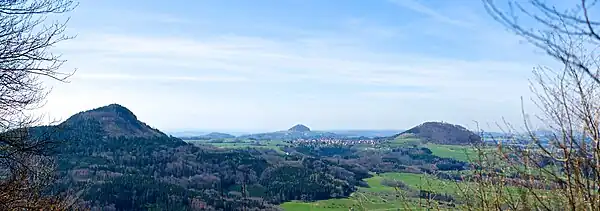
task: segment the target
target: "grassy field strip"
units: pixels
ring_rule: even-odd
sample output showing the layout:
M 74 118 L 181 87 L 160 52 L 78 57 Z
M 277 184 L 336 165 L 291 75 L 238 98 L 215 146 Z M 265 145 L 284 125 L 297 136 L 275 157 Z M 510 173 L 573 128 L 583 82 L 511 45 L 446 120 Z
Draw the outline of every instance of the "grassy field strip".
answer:
M 383 173 L 364 180 L 369 184 L 370 188 L 359 187 L 358 191 L 352 194 L 349 198 L 324 200 L 313 202 L 303 202 L 297 201 L 284 203 L 280 206 L 287 211 L 327 211 L 348 210 L 352 207 L 356 210 L 383 211 L 386 210 L 406 210 L 406 207 L 411 210 L 419 210 L 426 209 L 419 206 L 419 198 L 407 198 L 397 197 L 397 193 L 393 187 L 385 186 L 380 183 L 385 179 L 398 180 L 415 190 L 425 190 L 437 193 L 455 195 L 462 189 L 466 191 L 473 190 L 477 190 L 477 184 L 473 183 L 456 183 L 452 181 L 441 180 L 430 175 L 407 173 Z M 509 186 L 511 187 L 503 187 L 505 193 L 514 194 L 518 194 L 520 188 Z M 421 199 L 421 203 L 426 204 L 425 200 Z M 446 210 L 453 210 L 453 208 L 446 208 Z M 549 192 L 544 194 L 550 194 Z
M 477 157 L 477 152 L 470 146 L 449 145 L 431 144 L 427 144 L 426 147 L 430 149 L 435 156 L 446 158 L 452 158 L 458 160 L 467 162 L 470 160 L 476 159 Z
M 253 148 L 257 148 L 272 149 L 281 153 L 284 153 L 280 147 L 284 146 L 288 144 L 282 141 L 266 141 L 258 142 L 262 145 L 257 145 L 253 142 L 249 140 L 245 141 L 237 142 L 214 142 L 208 141 L 188 140 L 183 140 L 189 143 L 211 145 L 219 148 L 242 149 Z
M 339 199 L 332 199 L 313 202 L 301 202 L 297 201 L 284 203 L 280 206 L 287 211 L 326 211 L 349 210 L 349 208 L 354 207 L 354 210 L 369 210 L 373 211 L 396 210 L 398 209 L 403 210 L 407 207 L 414 210 L 419 207 L 417 199 L 404 199 L 398 196 L 399 195 L 393 187 L 385 186 L 380 183 L 385 179 L 399 180 L 414 188 L 418 188 L 423 186 L 421 177 L 427 175 L 406 173 L 384 173 L 364 180 L 369 184 L 370 188 L 359 187 L 358 191 L 352 194 L 349 198 Z M 434 181 L 429 189 L 433 190 L 449 192 L 446 186 L 440 186 L 447 183 L 431 176 L 425 179 Z

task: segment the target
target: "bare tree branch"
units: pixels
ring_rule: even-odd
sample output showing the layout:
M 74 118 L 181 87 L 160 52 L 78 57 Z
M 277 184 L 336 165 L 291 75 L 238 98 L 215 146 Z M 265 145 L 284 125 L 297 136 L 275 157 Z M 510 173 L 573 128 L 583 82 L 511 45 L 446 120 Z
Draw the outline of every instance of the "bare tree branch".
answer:
M 37 132 L 33 137 L 31 127 L 40 124 L 40 118 L 29 114 L 30 110 L 42 107 L 49 90 L 40 82 L 43 77 L 65 82 L 74 72 L 63 72 L 59 71 L 65 60 L 61 59 L 60 55 L 50 52 L 50 48 L 63 41 L 74 38 L 65 35 L 66 26 L 68 19 L 64 21 L 48 21 L 50 15 L 60 15 L 73 10 L 78 5 L 71 0 L 0 0 L 0 210 L 32 209 L 41 210 L 64 210 L 73 205 L 72 201 L 58 196 L 49 196 L 42 194 L 54 180 L 54 161 L 50 156 L 60 140 L 53 140 L 48 131 Z

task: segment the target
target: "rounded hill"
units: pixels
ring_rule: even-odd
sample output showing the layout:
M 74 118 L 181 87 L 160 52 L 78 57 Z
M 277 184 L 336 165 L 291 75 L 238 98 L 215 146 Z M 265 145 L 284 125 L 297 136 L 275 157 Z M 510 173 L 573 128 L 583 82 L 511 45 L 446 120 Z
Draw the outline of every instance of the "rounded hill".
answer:
M 311 130 L 307 126 L 300 124 L 298 124 L 294 126 L 289 129 L 288 130 L 288 131 L 299 132 L 310 132 Z
M 394 136 L 391 138 L 396 138 L 400 136 L 405 136 L 409 135 L 420 139 L 426 142 L 440 144 L 463 145 L 475 143 L 479 142 L 482 140 L 480 136 L 476 134 L 462 126 L 441 122 L 426 122 Z
M 74 126 L 78 128 L 86 125 L 89 129 L 102 131 L 106 135 L 112 137 L 166 137 L 165 134 L 157 130 L 138 120 L 134 113 L 125 107 L 118 104 L 111 104 L 109 105 L 78 113 L 72 116 L 62 123 L 60 124 L 63 126 Z

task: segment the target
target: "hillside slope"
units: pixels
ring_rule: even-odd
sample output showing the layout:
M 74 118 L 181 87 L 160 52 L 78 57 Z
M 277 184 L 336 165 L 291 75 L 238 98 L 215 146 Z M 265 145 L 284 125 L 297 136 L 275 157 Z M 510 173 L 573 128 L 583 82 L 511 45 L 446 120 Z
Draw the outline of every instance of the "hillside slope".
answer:
M 224 139 L 235 138 L 236 136 L 230 134 L 217 132 L 212 132 L 208 134 L 201 136 L 203 137 L 211 139 Z
M 75 191 L 82 190 L 81 205 L 92 210 L 241 210 L 243 206 L 249 210 L 276 210 L 275 205 L 286 201 L 303 199 L 316 200 L 347 196 L 355 190 L 358 181 L 362 180 L 367 173 L 341 167 L 332 162 L 300 156 L 282 156 L 275 152 L 252 150 L 222 150 L 210 148 L 203 148 L 188 144 L 180 139 L 168 136 L 138 120 L 132 112 L 120 105 L 114 104 L 78 113 L 57 126 L 36 127 L 32 129 L 32 136 L 46 135 L 50 139 L 62 141 L 66 143 L 58 148 L 57 160 L 60 182 L 52 188 L 52 192 Z
M 109 105 L 86 111 L 80 112 L 72 116 L 58 126 L 68 127 L 73 126 L 77 127 L 83 124 L 94 125 L 100 128 L 107 136 L 114 137 L 166 137 L 167 135 L 156 129 L 152 128 L 146 124 L 138 120 L 136 116 L 128 109 L 118 104 Z
M 294 126 L 289 129 L 288 130 L 288 131 L 301 132 L 310 132 L 311 130 L 307 126 L 300 124 L 298 124 Z
M 426 122 L 421 124 L 403 132 L 393 136 L 390 138 L 396 138 L 400 136 L 412 136 L 420 139 L 428 143 L 444 144 L 455 145 L 465 145 L 479 142 L 482 140 L 480 136 L 470 131 L 462 126 L 447 123 L 439 122 Z
M 237 138 L 244 139 L 269 140 L 286 140 L 307 139 L 330 138 L 341 138 L 345 137 L 345 136 L 330 132 L 320 131 L 314 131 L 306 126 L 301 124 L 297 124 L 287 130 L 279 131 L 265 133 L 249 134 L 240 136 Z

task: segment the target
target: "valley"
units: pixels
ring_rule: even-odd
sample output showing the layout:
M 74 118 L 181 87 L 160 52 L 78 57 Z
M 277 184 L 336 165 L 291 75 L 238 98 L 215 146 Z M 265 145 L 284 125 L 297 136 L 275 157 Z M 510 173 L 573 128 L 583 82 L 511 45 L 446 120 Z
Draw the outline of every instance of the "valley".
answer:
M 596 50 L 600 40 L 596 1 L 559 2 L 502 0 L 482 0 L 483 6 L 472 2 L 396 0 L 335 2 L 329 1 L 144 1 L 10 0 L 0 2 L 0 211 L 271 211 L 510 210 L 600 210 L 600 104 L 600 57 Z M 529 80 L 521 70 L 533 71 Z M 495 29 L 493 21 L 505 28 Z
M 118 104 L 112 104 L 75 114 L 60 124 L 28 128 L 27 137 L 33 144 L 47 140 L 57 141 L 49 154 L 56 159 L 58 180 L 45 191 L 48 195 L 77 194 L 77 207 L 93 210 L 329 210 L 387 210 L 401 207 L 413 209 L 431 208 L 452 210 L 466 201 L 465 190 L 475 187 L 472 183 L 488 173 L 480 173 L 488 168 L 476 162 L 480 155 L 477 150 L 486 155 L 493 154 L 494 146 L 488 144 L 478 135 L 461 126 L 438 122 L 427 122 L 395 135 L 382 137 L 346 136 L 332 132 L 312 131 L 307 127 L 297 125 L 289 129 L 270 133 L 250 134 L 237 136 L 215 132 L 200 136 L 173 137 L 140 121 L 132 111 Z M 508 171 L 502 177 L 509 181 L 503 189 L 511 190 L 523 181 L 516 171 Z
M 289 129 L 270 133 L 250 134 L 237 136 L 215 132 L 200 136 L 175 137 L 166 134 L 140 121 L 132 111 L 118 104 L 112 104 L 75 114 L 60 124 L 28 128 L 27 134 L 32 142 L 48 140 L 58 141 L 50 154 L 56 159 L 58 179 L 45 193 L 55 195 L 68 193 L 77 195 L 77 207 L 94 210 L 330 210 L 388 210 L 402 208 L 410 210 L 428 208 L 451 210 L 469 200 L 464 191 L 477 187 L 473 182 L 488 174 L 481 171 L 489 168 L 478 162 L 482 155 L 491 155 L 495 148 L 478 135 L 461 126 L 438 122 L 426 122 L 396 135 L 379 137 L 347 136 L 331 132 L 311 131 L 307 126 L 297 125 Z M 515 170 L 501 176 L 508 181 L 502 189 L 513 191 L 523 181 Z M 486 162 L 499 160 L 486 158 Z
M 473 174 L 467 167 L 450 169 L 438 168 L 424 171 L 415 169 L 409 170 L 398 166 L 394 168 L 382 170 L 381 173 L 369 172 L 370 176 L 362 180 L 364 186 L 357 186 L 357 190 L 345 198 L 319 200 L 311 202 L 298 200 L 283 203 L 279 207 L 289 211 L 331 211 L 352 209 L 357 210 L 394 210 L 398 209 L 415 210 L 426 208 L 452 210 L 457 204 L 460 188 L 470 184 L 461 184 L 460 176 L 469 176 Z M 202 140 L 187 140 L 187 142 L 199 145 L 209 145 L 224 149 L 268 149 L 287 154 L 303 148 L 311 148 L 303 153 L 307 155 L 329 157 L 335 157 L 339 159 L 340 155 L 356 155 L 365 156 L 359 152 L 374 153 L 385 153 L 398 148 L 407 148 L 411 149 L 420 148 L 427 149 L 426 154 L 439 159 L 443 158 L 468 163 L 479 158 L 473 146 L 460 142 L 437 141 L 431 138 L 424 138 L 411 133 L 402 133 L 388 137 L 353 137 L 338 135 L 330 135 L 336 138 L 323 138 L 323 133 L 309 133 L 305 131 L 301 134 L 295 134 L 290 129 L 286 132 L 281 131 L 270 134 L 260 134 L 269 137 L 264 139 L 248 138 L 253 136 L 218 138 L 206 138 Z M 498 133 L 493 136 L 484 137 L 489 141 L 506 140 L 506 137 L 500 137 Z M 425 127 L 433 125 L 446 127 L 453 125 L 436 123 L 424 123 Z M 433 200 L 430 195 L 423 195 L 424 191 L 436 194 Z M 331 154 L 314 154 L 320 152 L 323 148 Z M 465 133 L 462 128 L 455 126 L 458 133 Z M 435 161 L 429 160 L 428 164 L 437 164 L 440 160 Z M 443 137 L 454 137 L 455 135 L 444 134 Z M 351 153 L 343 152 L 346 150 L 354 151 Z
M 471 141 L 476 140 L 477 134 L 465 132 L 462 127 L 440 123 L 425 123 L 414 128 L 420 132 L 387 137 L 349 137 L 329 132 L 314 132 L 305 127 L 296 126 L 288 130 L 269 133 L 235 136 L 215 132 L 204 136 L 179 138 L 167 135 L 143 123 L 129 109 L 117 104 L 106 106 L 78 113 L 59 125 L 31 128 L 31 134 L 35 139 L 50 138 L 64 141 L 56 150 L 61 178 L 51 191 L 58 193 L 70 190 L 81 191 L 80 205 L 92 209 L 138 210 L 143 209 L 193 210 L 198 209 L 223 209 L 276 210 L 280 208 L 287 210 L 312 210 L 316 207 L 325 210 L 337 210 L 352 207 L 370 210 L 387 209 L 403 204 L 420 207 L 433 206 L 431 199 L 424 205 L 425 192 L 438 195 L 435 202 L 436 206 L 451 207 L 457 202 L 451 198 L 451 188 L 445 188 L 442 184 L 451 187 L 462 171 L 470 168 L 468 163 L 469 147 L 464 141 L 457 142 L 436 140 L 437 133 L 444 133 L 443 137 L 469 137 Z
M 451 194 L 454 189 L 453 181 L 437 179 L 437 178 L 421 174 L 409 173 L 382 173 L 364 180 L 370 187 L 361 187 L 348 198 L 323 200 L 314 202 L 303 202 L 297 201 L 291 202 L 287 202 L 281 205 L 284 210 L 295 211 L 307 211 L 311 210 L 318 211 L 325 211 L 348 210 L 348 208 L 352 208 L 356 210 L 394 210 L 398 209 L 417 210 L 427 207 L 434 208 L 442 207 L 425 199 L 414 196 L 415 191 L 420 190 L 427 190 L 438 193 Z M 400 181 L 408 186 L 403 189 L 397 189 L 392 183 Z

